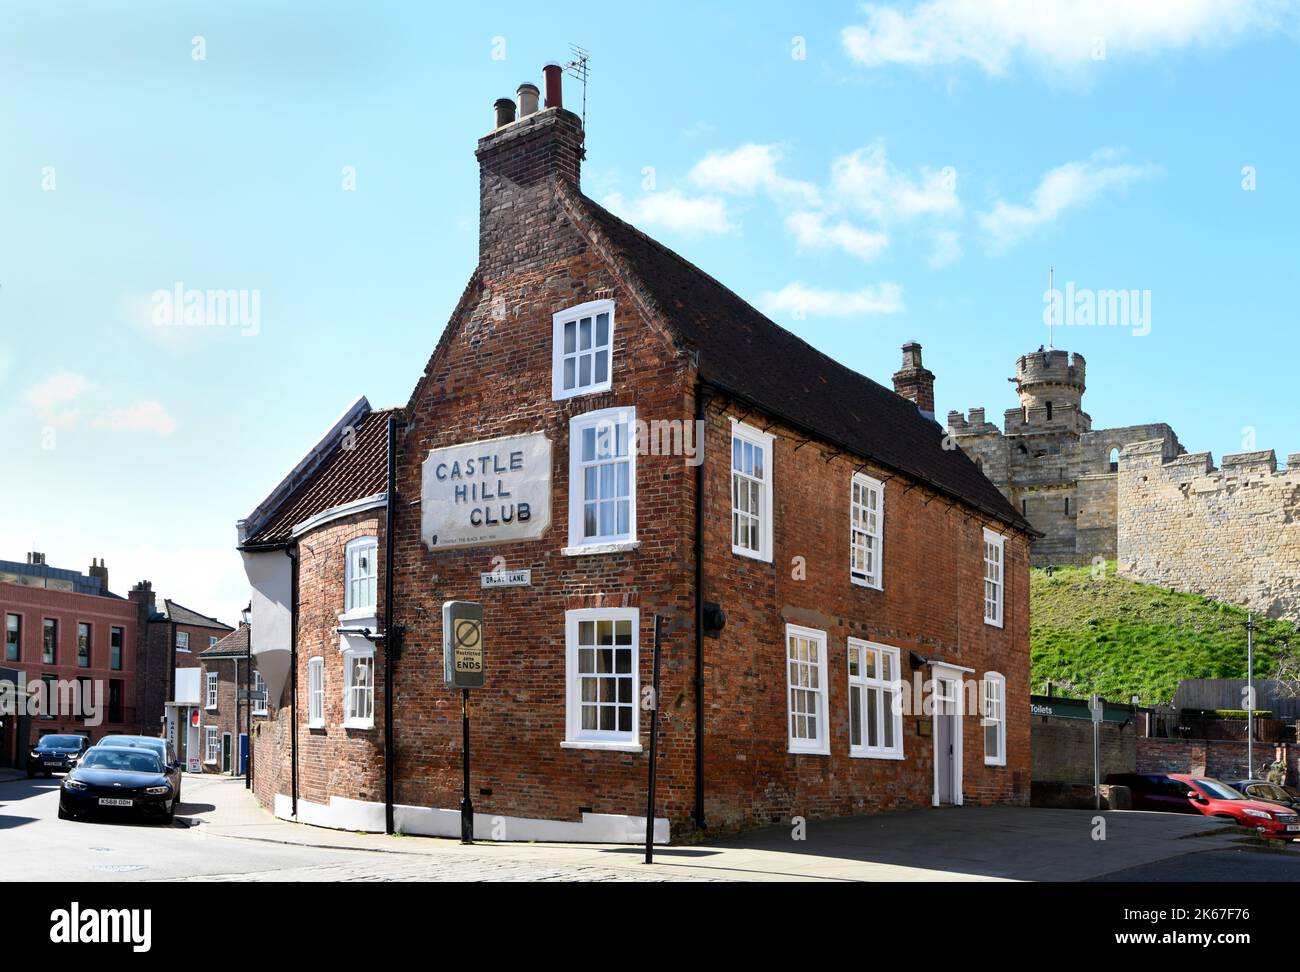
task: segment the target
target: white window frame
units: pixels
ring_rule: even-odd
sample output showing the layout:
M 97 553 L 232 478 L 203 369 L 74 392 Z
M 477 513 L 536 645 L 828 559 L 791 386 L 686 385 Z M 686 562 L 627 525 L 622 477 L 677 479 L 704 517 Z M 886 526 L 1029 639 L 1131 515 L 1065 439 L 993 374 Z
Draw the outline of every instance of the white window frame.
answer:
M 852 476 L 850 492 L 850 577 L 853 584 L 883 591 L 883 552 L 885 505 L 885 483 L 862 473 L 857 473 Z M 871 571 L 859 571 L 856 566 L 856 553 L 860 547 L 875 554 L 871 561 L 875 569 Z M 855 493 L 863 494 L 868 493 L 874 494 L 876 498 L 874 534 L 869 528 L 871 510 L 867 504 L 856 502 Z M 862 509 L 863 527 L 859 527 L 858 509 Z
M 220 757 L 220 737 L 219 728 L 215 726 L 204 726 L 204 765 L 215 765 Z
M 901 670 L 901 652 L 899 648 L 849 637 L 847 641 L 846 662 L 848 674 L 848 703 L 850 707 L 850 757 L 900 760 L 905 759 L 903 749 L 903 710 L 898 697 L 904 688 Z M 868 699 L 872 694 L 878 697 L 876 712 L 876 733 L 878 744 L 871 747 L 868 721 L 870 710 Z M 857 745 L 852 742 L 852 719 L 855 706 L 861 730 L 861 741 Z M 888 746 L 883 745 L 884 732 L 887 720 L 891 725 L 894 743 Z M 885 657 L 889 658 L 892 678 L 887 680 L 880 675 Z M 868 653 L 875 653 L 875 676 L 868 676 Z M 857 673 L 853 671 L 853 656 L 857 651 L 859 662 Z
M 176 643 L 175 647 L 177 651 L 190 652 L 189 641 L 189 632 L 177 630 L 176 635 Z
M 1001 629 L 1004 621 L 1005 585 L 1005 537 L 985 527 L 983 533 L 982 575 L 983 585 L 984 623 Z M 990 549 L 997 550 L 996 560 L 990 559 Z M 989 576 L 991 569 L 997 577 Z M 990 597 L 990 585 L 994 586 Z
M 609 298 L 585 303 L 553 313 L 553 347 L 552 390 L 553 400 L 562 400 L 605 391 L 612 388 L 612 382 L 615 323 L 615 302 Z M 566 354 L 563 341 L 565 325 L 571 322 L 575 323 L 582 318 L 592 318 L 592 343 L 590 348 L 585 350 L 578 348 Z M 605 350 L 607 367 L 605 380 L 600 382 L 592 381 L 585 385 L 577 384 L 580 373 L 580 361 L 583 356 L 590 354 L 592 375 L 594 379 L 596 356 L 600 350 Z M 596 316 L 608 312 L 609 320 L 607 343 L 601 346 L 596 343 Z M 573 358 L 575 362 L 575 386 L 569 390 L 564 388 L 564 363 L 566 358 Z
M 829 736 L 827 670 L 827 635 L 825 631 L 787 623 L 785 627 L 784 653 L 787 687 L 786 697 L 788 749 L 789 753 L 826 755 L 830 754 Z M 817 650 L 816 669 L 816 686 L 811 688 L 803 685 L 796 686 L 792 678 L 792 661 L 790 653 L 792 637 L 812 641 Z M 806 692 L 811 691 L 816 701 L 816 740 L 795 736 L 796 716 L 807 717 L 808 713 L 796 713 L 794 709 L 794 694 L 796 690 Z M 799 666 L 812 665 L 811 661 L 799 660 Z
M 377 536 L 366 536 L 353 539 L 345 545 L 344 610 L 344 618 L 375 617 L 377 610 L 377 589 L 378 573 Z M 366 584 L 371 590 L 370 603 L 358 603 L 354 587 L 360 584 Z M 360 555 L 369 551 L 370 574 L 357 574 L 357 562 Z
M 260 700 L 255 700 L 251 703 L 252 707 L 251 711 L 254 716 L 263 716 L 268 714 L 268 708 L 269 700 L 267 697 L 267 689 L 265 680 L 256 669 L 253 673 L 253 689 L 254 693 L 261 692 L 263 696 Z
M 987 672 L 981 684 L 981 726 L 984 731 L 984 764 L 992 766 L 1006 766 L 1006 678 L 998 672 Z M 996 737 L 998 750 L 996 755 L 990 756 L 988 749 L 988 739 L 987 730 L 996 724 L 997 729 Z
M 728 485 L 730 498 L 732 547 L 733 554 L 771 563 L 773 558 L 773 521 L 774 435 L 745 424 L 732 417 L 731 445 L 728 451 L 729 470 Z M 752 512 L 737 510 L 736 505 L 736 477 L 742 478 L 746 483 L 758 483 L 760 509 L 757 518 L 760 534 L 758 550 L 736 543 L 737 534 L 736 525 L 738 516 L 753 517 Z M 754 448 L 762 450 L 765 459 L 764 470 L 765 476 L 761 479 L 736 469 L 735 460 L 737 440 Z
M 215 636 L 209 636 L 209 647 L 213 647 L 219 642 L 219 638 Z
M 598 410 L 574 416 L 570 419 L 569 436 L 569 545 L 563 552 L 567 554 L 610 552 L 634 548 L 637 544 L 636 498 L 637 490 L 637 470 L 636 411 L 634 407 L 622 406 Z M 584 515 L 586 502 L 584 464 L 582 457 L 582 437 L 587 429 L 595 427 L 598 442 L 602 427 L 612 428 L 619 423 L 626 423 L 626 433 L 628 476 L 628 531 L 584 537 Z
M 375 666 L 373 646 L 363 647 L 350 647 L 343 650 L 343 698 L 344 728 L 369 729 L 374 728 L 375 688 Z M 353 685 L 353 660 L 369 659 L 370 682 L 368 687 L 360 687 L 359 693 L 353 690 L 359 687 Z M 361 717 L 353 715 L 353 698 L 358 694 L 369 694 L 369 717 Z
M 566 732 L 562 747 L 630 752 L 639 752 L 643 749 L 640 740 L 640 613 L 638 608 L 594 608 L 565 611 L 566 673 Z M 630 621 L 632 630 L 631 659 L 631 731 L 582 729 L 582 674 L 579 668 L 579 634 L 581 622 Z
M 207 672 L 205 675 L 205 708 L 209 711 L 216 710 L 218 705 L 218 692 L 219 676 L 217 672 Z
M 324 659 L 321 655 L 308 659 L 308 728 L 317 729 L 325 727 L 324 701 Z

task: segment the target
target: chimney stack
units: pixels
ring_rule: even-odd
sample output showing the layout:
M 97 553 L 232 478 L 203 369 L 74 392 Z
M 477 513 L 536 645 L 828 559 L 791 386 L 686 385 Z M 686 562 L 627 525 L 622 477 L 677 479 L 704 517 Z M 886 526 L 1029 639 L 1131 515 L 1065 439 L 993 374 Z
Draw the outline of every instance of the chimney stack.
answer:
M 933 422 L 935 418 L 934 393 L 934 374 L 924 367 L 922 361 L 922 346 L 914 341 L 910 341 L 902 346 L 902 368 L 893 375 L 894 389 L 896 393 L 916 404 L 921 413 Z
M 27 554 L 27 563 L 30 565 L 46 565 L 45 553 L 32 551 Z
M 516 101 L 502 98 L 495 103 L 495 127 L 478 142 L 476 154 L 480 167 L 480 234 L 479 265 L 487 280 L 504 279 L 553 258 L 556 240 L 549 234 L 560 206 L 554 190 L 561 180 L 576 189 L 579 185 L 584 138 L 581 118 L 561 106 L 562 68 L 555 63 L 544 68 L 545 109 L 537 110 L 539 88 L 525 81 L 517 90 L 519 116 L 515 117 Z
M 87 571 L 87 575 L 93 578 L 98 578 L 101 583 L 101 590 L 107 593 L 109 590 L 107 569 L 103 559 L 92 558 L 92 564 Z

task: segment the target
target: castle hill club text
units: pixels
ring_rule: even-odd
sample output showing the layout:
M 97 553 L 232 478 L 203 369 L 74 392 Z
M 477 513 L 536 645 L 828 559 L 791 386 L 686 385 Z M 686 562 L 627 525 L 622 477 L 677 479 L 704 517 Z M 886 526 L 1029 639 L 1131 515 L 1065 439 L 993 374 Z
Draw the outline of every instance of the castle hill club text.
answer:
M 488 502 L 509 500 L 511 495 L 502 476 L 524 471 L 524 453 L 520 450 L 512 450 L 506 453 L 487 454 L 461 462 L 457 460 L 435 464 L 433 473 L 436 480 L 453 483 L 453 503 L 458 506 L 472 504 L 468 517 L 472 526 L 490 526 L 515 520 L 526 522 L 532 517 L 528 502 L 499 502 L 492 506 Z M 477 480 L 468 483 L 461 480 Z

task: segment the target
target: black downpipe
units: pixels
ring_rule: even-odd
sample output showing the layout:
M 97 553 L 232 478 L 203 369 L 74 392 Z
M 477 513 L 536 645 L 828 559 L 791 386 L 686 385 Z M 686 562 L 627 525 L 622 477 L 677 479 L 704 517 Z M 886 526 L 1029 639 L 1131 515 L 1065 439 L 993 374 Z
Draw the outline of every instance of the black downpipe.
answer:
M 700 461 L 696 468 L 695 524 L 695 744 L 695 802 L 694 817 L 697 828 L 705 830 L 704 737 L 704 591 L 703 587 L 705 468 L 703 453 L 705 436 L 702 432 L 712 391 L 701 383 L 696 384 L 696 430 L 700 437 L 696 445 Z
M 287 548 L 287 554 L 291 561 L 291 724 L 290 728 L 291 744 L 291 815 L 296 821 L 297 815 L 298 791 L 298 722 L 297 715 L 298 693 L 298 631 L 299 599 L 298 594 L 299 572 L 299 552 L 296 542 Z
M 394 659 L 400 639 L 395 619 L 396 615 L 394 600 L 394 549 L 397 502 L 396 479 L 396 456 L 397 418 L 395 413 L 389 413 L 387 436 L 388 453 L 385 528 L 385 558 L 384 601 L 385 605 L 384 634 L 384 751 L 385 818 L 386 834 L 395 834 L 394 805 L 395 801 L 393 709 Z

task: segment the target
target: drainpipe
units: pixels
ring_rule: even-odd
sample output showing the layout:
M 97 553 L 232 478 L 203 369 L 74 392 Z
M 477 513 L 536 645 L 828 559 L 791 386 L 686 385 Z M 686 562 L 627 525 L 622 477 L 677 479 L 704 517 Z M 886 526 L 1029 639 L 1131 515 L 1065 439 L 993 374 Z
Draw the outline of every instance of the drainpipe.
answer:
M 291 817 L 297 820 L 298 788 L 298 726 L 297 711 L 298 691 L 297 678 L 298 660 L 298 615 L 299 555 L 298 546 L 296 541 L 286 549 L 291 562 L 291 724 L 290 728 L 291 746 Z
M 394 805 L 395 784 L 394 779 L 393 687 L 394 681 L 394 656 L 399 647 L 400 637 L 395 621 L 396 614 L 394 600 L 394 549 L 397 501 L 396 482 L 397 413 L 390 413 L 388 420 L 387 437 L 388 456 L 385 517 L 385 567 L 384 590 L 385 617 L 384 622 L 384 752 L 385 818 L 386 834 L 395 834 Z
M 694 818 L 697 828 L 705 830 L 704 737 L 704 591 L 703 587 L 705 467 L 702 451 L 696 468 L 695 501 L 695 674 L 695 799 Z M 696 430 L 701 429 L 713 391 L 697 381 L 695 392 L 696 408 Z M 703 451 L 706 436 L 702 436 L 696 447 Z

